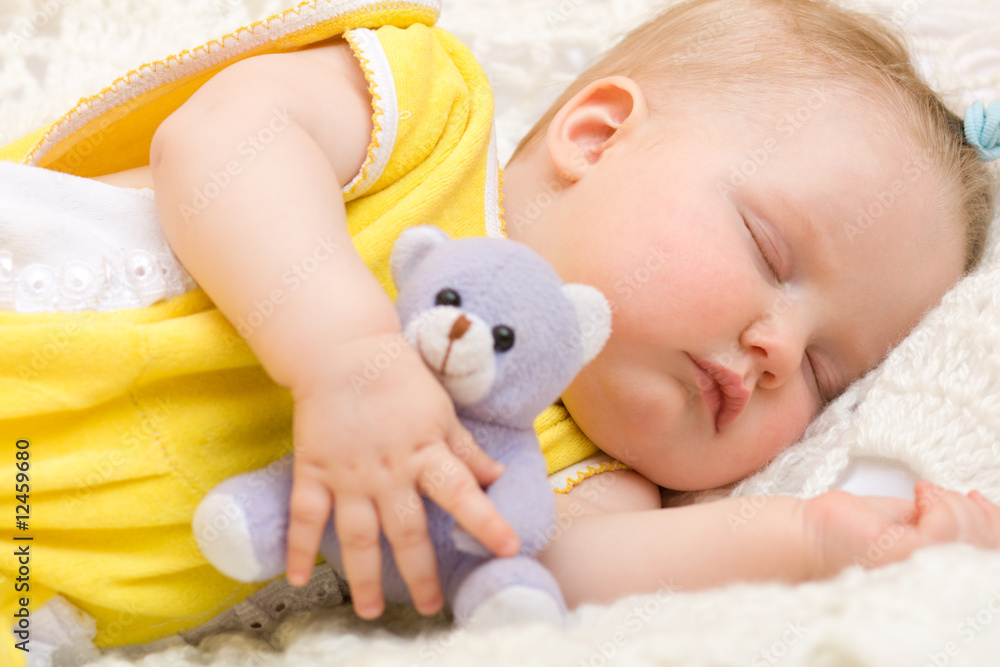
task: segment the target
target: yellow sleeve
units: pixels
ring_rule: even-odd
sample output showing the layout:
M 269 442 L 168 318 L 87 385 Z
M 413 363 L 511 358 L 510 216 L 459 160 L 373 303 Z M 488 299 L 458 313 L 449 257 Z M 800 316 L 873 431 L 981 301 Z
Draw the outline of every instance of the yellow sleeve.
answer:
M 357 250 L 391 297 L 395 295 L 387 261 L 394 241 L 406 227 L 423 224 L 437 225 L 454 237 L 501 235 L 499 173 L 493 129 L 493 98 L 489 83 L 470 51 L 445 30 L 416 23 L 404 29 L 386 25 L 378 30 L 358 29 L 345 34 L 366 74 L 372 99 L 374 128 L 367 158 L 358 175 L 344 188 L 349 230 Z

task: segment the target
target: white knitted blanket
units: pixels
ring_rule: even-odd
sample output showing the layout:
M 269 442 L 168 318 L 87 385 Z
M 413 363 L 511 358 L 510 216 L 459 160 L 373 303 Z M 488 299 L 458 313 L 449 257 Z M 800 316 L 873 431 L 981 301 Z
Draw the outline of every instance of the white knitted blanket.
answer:
M 104 667 L 128 665 L 457 665 L 490 664 L 602 666 L 607 665 L 1000 665 L 1000 555 L 955 545 L 923 550 L 905 563 L 871 571 L 850 570 L 833 580 L 802 585 L 736 585 L 704 592 L 669 591 L 575 610 L 565 631 L 529 625 L 491 632 L 454 631 L 441 619 L 424 620 L 407 609 L 394 608 L 377 624 L 361 623 L 345 608 L 292 618 L 267 642 L 236 635 L 211 637 L 196 648 L 183 645 L 161 647 L 143 658 L 142 651 L 113 651 L 95 663 Z M 735 487 L 734 494 L 781 493 L 809 496 L 830 489 L 850 457 L 888 458 L 905 462 L 922 476 L 962 492 L 976 487 L 1000 503 L 1000 311 L 1000 247 L 992 242 L 983 266 L 951 291 L 940 306 L 878 368 L 849 389 L 814 422 L 803 439 L 758 474 Z M 199 43 L 284 7 L 282 0 L 0 0 L 0 143 L 44 125 L 128 68 Z M 520 135 L 585 64 L 658 5 L 654 0 L 447 0 L 440 24 L 462 37 L 480 59 L 496 89 L 501 158 L 509 156 Z M 857 0 L 854 4 L 874 11 L 908 30 L 919 66 L 959 111 L 976 98 L 987 101 L 1000 96 L 1000 3 L 995 0 Z

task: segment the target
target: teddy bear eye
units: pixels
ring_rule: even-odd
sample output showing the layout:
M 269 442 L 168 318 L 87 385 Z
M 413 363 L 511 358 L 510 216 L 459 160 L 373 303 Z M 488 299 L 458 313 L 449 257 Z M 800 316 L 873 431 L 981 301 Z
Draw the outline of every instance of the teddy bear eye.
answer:
M 461 307 L 461 298 L 457 291 L 450 288 L 447 288 L 440 291 L 436 296 L 436 305 L 443 306 Z
M 515 334 L 513 329 L 505 325 L 498 325 L 492 329 L 493 336 L 495 344 L 494 349 L 499 352 L 507 351 L 513 347 L 515 340 Z

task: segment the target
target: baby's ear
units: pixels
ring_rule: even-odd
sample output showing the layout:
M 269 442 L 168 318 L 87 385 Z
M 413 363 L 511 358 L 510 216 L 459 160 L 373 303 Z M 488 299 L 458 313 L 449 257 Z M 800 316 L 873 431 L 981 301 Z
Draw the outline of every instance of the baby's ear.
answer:
M 450 239 L 444 231 L 434 226 L 425 225 L 411 227 L 402 232 L 395 243 L 390 258 L 390 270 L 395 285 L 398 290 L 430 251 Z
M 611 328 L 611 307 L 602 292 L 592 286 L 580 284 L 567 284 L 562 287 L 564 293 L 574 307 L 580 336 L 583 360 L 581 365 L 585 365 L 597 356 L 610 336 Z
M 649 119 L 650 114 L 642 89 L 633 79 L 618 74 L 598 79 L 589 83 L 561 106 L 548 126 L 545 139 L 549 159 L 558 176 L 570 183 L 577 183 L 590 167 L 601 159 L 607 149 L 627 136 L 633 135 Z

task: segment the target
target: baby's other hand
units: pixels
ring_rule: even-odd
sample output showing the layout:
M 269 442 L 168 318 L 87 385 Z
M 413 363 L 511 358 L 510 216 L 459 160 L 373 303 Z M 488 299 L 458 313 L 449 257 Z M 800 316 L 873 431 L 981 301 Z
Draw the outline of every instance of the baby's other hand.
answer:
M 364 618 L 375 618 L 383 612 L 382 569 L 379 536 L 384 533 L 418 612 L 433 615 L 443 606 L 434 550 L 430 541 L 421 493 L 431 498 L 491 551 L 500 556 L 514 555 L 519 549 L 517 536 L 480 488 L 499 476 L 499 467 L 483 452 L 457 418 L 451 398 L 414 349 L 395 334 L 358 338 L 332 350 L 328 358 L 317 362 L 316 372 L 309 381 L 293 387 L 295 462 L 288 537 L 288 578 L 293 584 L 303 585 L 309 577 L 333 504 L 336 508 L 334 525 L 341 547 L 341 558 L 356 612 Z M 389 357 L 386 351 L 399 352 L 373 374 L 374 361 Z
M 924 479 L 916 484 L 914 501 L 892 498 L 855 496 L 841 491 L 833 491 L 806 501 L 805 514 L 808 558 L 813 570 L 813 577 L 829 576 L 852 564 L 875 567 L 903 560 L 919 547 L 956 541 L 991 549 L 1000 548 L 1000 508 L 977 491 L 964 494 L 942 489 Z

